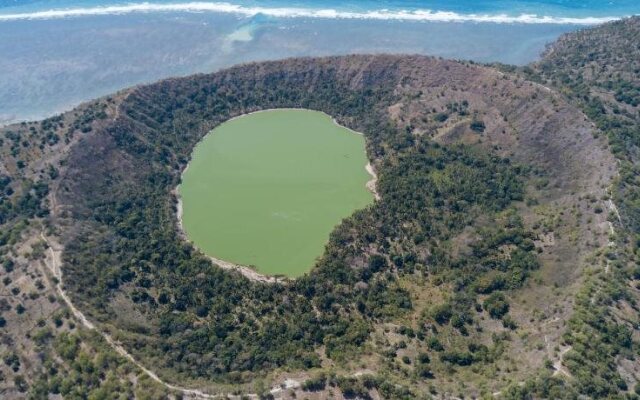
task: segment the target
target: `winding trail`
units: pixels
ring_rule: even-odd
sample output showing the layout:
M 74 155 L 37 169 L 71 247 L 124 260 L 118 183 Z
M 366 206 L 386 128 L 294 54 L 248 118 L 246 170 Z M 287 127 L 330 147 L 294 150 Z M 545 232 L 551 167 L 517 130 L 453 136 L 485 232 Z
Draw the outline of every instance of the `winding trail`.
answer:
M 553 364 L 554 371 L 553 375 L 563 374 L 568 377 L 572 376 L 568 369 L 563 365 L 564 357 L 572 348 L 572 346 L 568 346 L 559 352 L 558 359 Z M 622 225 L 622 218 L 616 205 L 610 197 L 605 203 L 610 212 L 614 214 L 619 224 Z M 613 236 L 617 235 L 613 221 L 607 221 L 610 233 Z M 611 263 L 607 258 L 605 261 L 604 271 L 605 275 L 609 274 L 611 269 Z M 599 287 L 592 296 L 590 300 L 591 305 L 595 305 L 597 295 L 600 291 Z M 607 246 L 611 248 L 616 246 L 615 238 L 609 241 Z M 547 336 L 545 334 L 545 342 L 548 344 Z M 611 189 L 609 187 L 608 191 L 610 196 Z M 555 322 L 554 320 L 549 322 Z
M 191 389 L 175 385 L 167 382 L 162 379 L 154 372 L 147 368 L 138 361 L 121 345 L 109 334 L 97 328 L 73 303 L 63 288 L 63 276 L 61 268 L 61 256 L 63 249 L 59 244 L 55 243 L 41 232 L 40 237 L 47 245 L 49 249 L 49 257 L 45 260 L 45 264 L 51 273 L 57 280 L 55 285 L 58 293 L 71 311 L 74 316 L 86 329 L 98 332 L 113 349 L 120 355 L 124 357 L 140 369 L 143 373 L 156 382 L 168 389 L 174 391 L 179 392 L 190 398 L 199 399 L 216 399 L 223 398 L 234 399 L 249 398 L 256 399 L 260 397 L 256 394 L 245 394 L 241 395 L 221 394 L 209 394 L 197 389 Z M 287 389 L 300 387 L 300 382 L 293 379 L 285 379 L 283 388 Z M 281 386 L 276 386 L 270 390 L 271 395 L 276 395 L 284 390 Z
M 571 377 L 571 373 L 563 366 L 564 355 L 573 348 L 572 346 L 568 346 L 561 350 L 556 358 L 553 363 L 554 373 L 553 371 L 553 376 L 557 376 L 558 374 L 562 374 L 568 377 Z M 550 359 L 554 359 L 553 352 L 551 348 L 551 344 L 549 338 L 547 334 L 544 335 L 544 340 L 547 350 Z M 556 317 L 552 319 L 545 322 L 540 325 L 541 327 L 545 327 L 562 321 L 562 318 Z
M 108 333 L 101 331 L 91 322 L 86 317 L 81 311 L 77 309 L 63 288 L 63 278 L 61 268 L 61 257 L 62 249 L 60 245 L 54 243 L 41 232 L 40 236 L 49 248 L 50 260 L 45 260 L 45 263 L 50 271 L 57 280 L 56 285 L 56 289 L 58 293 L 72 312 L 75 317 L 79 320 L 86 329 L 98 332 L 117 353 L 126 358 L 140 369 L 153 380 L 171 390 L 177 391 L 192 397 L 204 399 L 213 399 L 218 398 L 222 395 L 214 395 L 205 393 L 199 390 L 183 388 L 164 381 L 153 372 L 145 367 L 139 362 L 125 349 L 112 338 Z M 256 396 L 248 395 L 254 399 Z
M 553 367 L 556 370 L 553 372 L 553 376 L 558 376 L 556 375 L 562 374 L 568 377 L 572 377 L 571 373 L 564 367 L 563 363 L 565 354 L 572 350 L 572 346 L 569 346 L 564 349 L 560 351 L 558 359 L 554 362 Z
M 49 255 L 44 262 L 45 266 L 56 279 L 55 286 L 57 292 L 75 317 L 86 329 L 94 331 L 101 335 L 114 351 L 128 360 L 154 381 L 168 389 L 180 393 L 188 398 L 197 399 L 238 399 L 247 398 L 256 399 L 260 397 L 258 394 L 248 393 L 241 395 L 236 395 L 225 393 L 212 394 L 196 389 L 192 389 L 172 384 L 163 380 L 154 372 L 143 365 L 108 333 L 100 329 L 87 318 L 73 303 L 71 299 L 64 289 L 63 273 L 61 267 L 63 246 L 48 237 L 41 230 L 40 237 L 47 245 Z M 239 265 L 209 256 L 212 262 L 224 269 L 237 271 L 251 280 L 266 283 L 286 283 L 290 279 L 264 275 L 247 266 Z M 302 384 L 297 380 L 288 377 L 279 385 L 273 387 L 270 391 L 271 395 L 277 396 L 285 390 L 299 388 Z M 364 167 L 372 177 L 365 185 L 371 191 L 377 201 L 381 198 L 376 190 L 377 176 L 371 162 Z M 180 233 L 186 238 L 182 223 L 182 201 L 177 190 L 174 191 L 177 200 L 177 216 Z M 53 191 L 50 197 L 50 206 L 54 214 L 58 214 L 60 206 Z M 332 118 L 334 123 L 356 134 L 363 135 L 363 134 L 340 125 Z M 114 120 L 118 119 L 120 108 L 116 106 Z

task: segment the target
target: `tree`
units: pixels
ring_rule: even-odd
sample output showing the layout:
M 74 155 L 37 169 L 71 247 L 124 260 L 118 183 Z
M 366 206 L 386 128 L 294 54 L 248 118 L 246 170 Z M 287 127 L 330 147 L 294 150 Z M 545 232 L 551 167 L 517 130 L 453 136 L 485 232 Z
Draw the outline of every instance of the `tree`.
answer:
M 490 295 L 485 300 L 483 304 L 484 309 L 488 312 L 491 318 L 498 319 L 502 318 L 509 310 L 509 304 L 506 299 L 502 292 L 495 292 Z

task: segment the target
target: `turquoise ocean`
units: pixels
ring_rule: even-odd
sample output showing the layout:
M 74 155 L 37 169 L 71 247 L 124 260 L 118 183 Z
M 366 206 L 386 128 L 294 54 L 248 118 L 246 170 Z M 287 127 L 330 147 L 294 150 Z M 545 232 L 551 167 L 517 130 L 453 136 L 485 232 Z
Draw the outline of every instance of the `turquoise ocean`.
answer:
M 320 56 L 359 53 L 411 53 L 472 60 L 485 63 L 498 62 L 521 65 L 535 61 L 550 43 L 567 32 L 626 17 L 640 14 L 640 0 L 358 0 L 343 1 L 331 0 L 231 0 L 223 1 L 145 0 L 0 0 L 0 125 L 48 116 L 67 110 L 81 102 L 133 85 L 145 83 L 168 77 L 215 71 L 238 63 L 301 56 Z
M 90 15 L 102 12 L 111 13 L 174 11 L 209 12 L 236 12 L 245 14 L 260 13 L 267 15 L 286 17 L 314 16 L 327 18 L 402 19 L 434 21 L 477 21 L 543 23 L 582 23 L 587 24 L 640 13 L 640 3 L 636 0 L 433 0 L 352 1 L 321 0 L 291 1 L 262 0 L 198 1 L 163 0 L 137 1 L 82 0 L 0 0 L 0 17 L 7 16 L 30 18 L 36 17 L 45 18 L 67 15 L 72 11 L 77 15 Z

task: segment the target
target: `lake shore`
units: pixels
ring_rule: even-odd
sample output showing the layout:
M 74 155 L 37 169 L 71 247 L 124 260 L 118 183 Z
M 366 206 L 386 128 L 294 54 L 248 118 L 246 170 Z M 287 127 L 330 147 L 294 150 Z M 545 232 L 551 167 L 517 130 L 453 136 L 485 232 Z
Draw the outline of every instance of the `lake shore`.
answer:
M 193 241 L 189 239 L 185 229 L 183 217 L 184 213 L 183 208 L 183 200 L 180 191 L 180 185 L 177 186 L 172 193 L 176 199 L 176 216 L 179 232 L 183 240 L 190 242 L 195 248 L 210 259 L 215 264 L 226 270 L 236 271 L 252 281 L 274 284 L 275 283 L 286 283 L 296 278 L 279 275 L 272 275 L 260 273 L 252 267 L 228 261 L 222 259 L 208 254 L 198 247 Z M 300 108 L 280 108 L 276 109 L 270 109 L 258 110 L 236 116 L 231 118 L 220 124 L 217 128 L 227 123 L 246 116 L 260 113 L 276 111 L 312 111 L 320 113 L 331 120 L 333 124 L 343 129 L 360 136 L 364 136 L 364 134 L 339 124 L 336 119 L 326 113 L 319 111 Z M 372 178 L 366 182 L 365 186 L 371 193 L 376 201 L 381 199 L 376 189 L 377 179 L 377 175 L 370 161 L 365 165 L 365 169 Z M 191 160 L 181 174 L 181 183 L 185 174 L 190 168 Z M 198 146 L 204 138 L 193 148 Z M 204 136 L 207 137 L 211 132 Z

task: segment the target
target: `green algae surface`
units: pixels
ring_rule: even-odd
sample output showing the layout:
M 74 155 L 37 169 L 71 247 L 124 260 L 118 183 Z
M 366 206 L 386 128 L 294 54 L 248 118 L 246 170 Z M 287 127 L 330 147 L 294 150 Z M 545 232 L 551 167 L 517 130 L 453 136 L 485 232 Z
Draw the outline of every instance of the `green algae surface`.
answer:
M 219 259 L 255 268 L 258 272 L 269 275 L 300 276 L 312 268 L 316 259 L 322 254 L 330 233 L 340 221 L 373 201 L 373 196 L 366 188 L 366 182 L 372 178 L 366 171 L 365 143 L 363 136 L 335 124 L 328 115 L 316 111 L 283 109 L 266 111 L 245 115 L 222 124 L 207 135 L 196 147 L 179 189 L 183 207 L 182 224 L 189 239 L 206 254 Z

